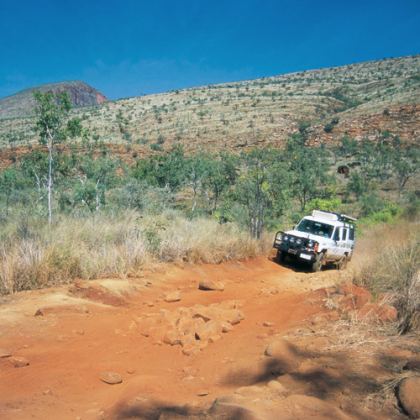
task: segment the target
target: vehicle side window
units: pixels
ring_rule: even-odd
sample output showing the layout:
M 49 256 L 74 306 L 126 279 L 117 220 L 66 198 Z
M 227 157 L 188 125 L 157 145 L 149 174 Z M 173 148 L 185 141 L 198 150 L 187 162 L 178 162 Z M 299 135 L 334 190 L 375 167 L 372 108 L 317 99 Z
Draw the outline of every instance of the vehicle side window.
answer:
M 342 231 L 342 241 L 346 241 L 347 240 L 348 230 L 349 229 L 343 228 Z
M 350 229 L 349 240 L 354 240 L 354 228 L 352 229 Z
M 339 241 L 339 229 L 338 226 L 335 230 L 333 238 L 333 240 L 338 241 Z

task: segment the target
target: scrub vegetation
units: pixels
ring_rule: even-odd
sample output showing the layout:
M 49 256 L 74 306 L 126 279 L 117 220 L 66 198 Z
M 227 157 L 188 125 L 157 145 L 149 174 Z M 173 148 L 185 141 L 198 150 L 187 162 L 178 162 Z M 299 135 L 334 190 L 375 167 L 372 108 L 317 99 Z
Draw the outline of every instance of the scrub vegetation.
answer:
M 369 289 L 377 300 L 384 300 L 397 308 L 399 317 L 397 329 L 401 333 L 406 333 L 412 330 L 420 330 L 420 245 L 419 241 L 420 231 L 418 220 L 405 218 L 392 224 L 379 224 L 368 228 L 368 235 L 363 235 L 360 246 L 363 246 L 364 254 L 358 258 L 358 263 L 355 273 L 355 283 L 363 286 Z
M 409 180 L 416 175 L 418 149 L 401 144 L 399 138 L 388 133 L 377 143 L 366 141 L 357 146 L 346 136 L 338 147 L 311 147 L 308 143 L 308 124 L 302 124 L 300 131 L 290 136 L 284 149 L 254 149 L 238 154 L 226 152 L 187 155 L 179 145 L 166 153 L 146 158 L 137 158 L 134 164 L 129 165 L 109 154 L 107 150 L 89 139 L 89 134 L 85 134 L 89 152 L 82 154 L 75 150 L 60 154 L 56 146 L 68 138 L 67 133 L 82 129 L 77 121 L 60 112 L 61 102 L 55 100 L 48 94 L 39 94 L 36 99 L 45 109 L 40 109 L 38 125 L 41 143 L 50 129 L 48 124 L 55 124 L 57 144 L 52 144 L 47 152 L 37 151 L 30 153 L 0 173 L 1 260 L 0 291 L 6 293 L 69 281 L 74 278 L 92 278 L 107 275 L 126 275 L 138 272 L 148 261 L 220 262 L 226 260 L 250 257 L 267 251 L 272 237 L 263 234 L 295 222 L 304 214 L 314 208 L 346 212 L 364 218 L 364 226 L 380 221 L 387 222 L 401 214 L 406 207 L 416 214 L 417 199 L 411 191 Z M 357 163 L 350 173 L 338 174 L 334 162 L 342 156 Z M 384 191 L 384 180 L 394 184 L 394 191 Z

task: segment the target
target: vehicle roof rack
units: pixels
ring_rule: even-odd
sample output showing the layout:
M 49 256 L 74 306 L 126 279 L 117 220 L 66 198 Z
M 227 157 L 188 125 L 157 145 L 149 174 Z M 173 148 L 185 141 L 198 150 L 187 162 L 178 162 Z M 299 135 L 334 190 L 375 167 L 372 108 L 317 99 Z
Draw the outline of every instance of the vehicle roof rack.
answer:
M 344 214 L 341 214 L 339 215 L 340 219 L 341 220 L 348 223 L 353 223 L 357 221 L 357 218 L 352 217 Z
M 315 217 L 326 218 L 324 219 L 339 221 L 352 224 L 353 223 L 357 220 L 357 219 L 347 215 L 334 212 L 323 211 L 319 210 L 313 210 L 312 212 L 312 216 Z

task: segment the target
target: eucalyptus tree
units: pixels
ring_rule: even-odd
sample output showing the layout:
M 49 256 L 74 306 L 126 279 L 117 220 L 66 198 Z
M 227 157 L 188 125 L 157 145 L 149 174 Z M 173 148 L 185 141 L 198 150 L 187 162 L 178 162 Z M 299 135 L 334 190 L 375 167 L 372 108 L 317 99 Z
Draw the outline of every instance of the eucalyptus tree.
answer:
M 287 202 L 289 179 L 286 162 L 282 158 L 282 152 L 269 149 L 255 149 L 251 151 L 243 154 L 241 158 L 242 162 L 241 173 L 235 186 L 235 200 L 245 208 L 248 228 L 252 237 L 259 239 L 269 216 L 277 216 L 281 215 Z
M 36 104 L 35 109 L 37 119 L 36 122 L 36 128 L 39 136 L 39 140 L 41 144 L 46 146 L 48 151 L 48 170 L 46 178 L 47 201 L 48 209 L 48 221 L 50 225 L 52 221 L 52 206 L 54 178 L 54 156 L 57 144 L 63 142 L 70 137 L 74 137 L 80 134 L 82 130 L 80 120 L 76 118 L 71 119 L 69 115 L 71 107 L 71 103 L 68 94 L 64 92 L 56 94 L 52 92 L 46 92 L 36 91 L 34 94 Z
M 290 184 L 293 195 L 299 200 L 301 211 L 305 210 L 308 201 L 319 196 L 321 187 L 325 186 L 328 181 L 328 171 L 329 165 L 327 159 L 327 154 L 323 148 L 309 147 L 306 143 L 305 137 L 298 133 L 293 135 L 288 139 L 285 152 L 288 163 L 288 168 L 292 179 Z

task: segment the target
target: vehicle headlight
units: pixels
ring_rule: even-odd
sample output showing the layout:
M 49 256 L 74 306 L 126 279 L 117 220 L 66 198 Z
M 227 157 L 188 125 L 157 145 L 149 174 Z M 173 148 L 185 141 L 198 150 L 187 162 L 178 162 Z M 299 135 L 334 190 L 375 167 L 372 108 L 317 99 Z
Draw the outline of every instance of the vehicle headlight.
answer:
M 314 241 L 313 240 L 309 240 L 308 242 L 308 246 L 309 248 L 313 248 L 314 246 Z
M 302 242 L 302 240 L 301 239 L 297 239 L 296 242 L 299 246 Z
M 284 238 L 283 237 L 282 233 L 278 233 L 276 236 L 276 240 L 280 241 Z
M 283 238 L 286 242 L 289 238 L 286 234 Z

